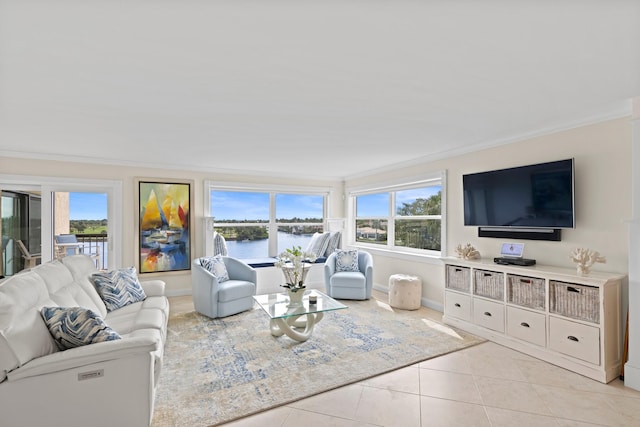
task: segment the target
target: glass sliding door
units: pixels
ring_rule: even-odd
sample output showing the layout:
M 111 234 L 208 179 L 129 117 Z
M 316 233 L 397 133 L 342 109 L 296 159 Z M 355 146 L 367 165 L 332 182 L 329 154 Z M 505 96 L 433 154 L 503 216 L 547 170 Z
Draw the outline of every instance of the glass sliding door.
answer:
M 0 275 L 5 276 L 14 275 L 26 267 L 25 259 L 26 255 L 39 255 L 41 251 L 41 198 L 39 194 L 33 194 L 10 191 L 1 191 L 0 214 L 1 219 L 0 233 L 2 245 L 2 259 L 0 265 Z M 27 250 L 28 254 L 23 251 Z

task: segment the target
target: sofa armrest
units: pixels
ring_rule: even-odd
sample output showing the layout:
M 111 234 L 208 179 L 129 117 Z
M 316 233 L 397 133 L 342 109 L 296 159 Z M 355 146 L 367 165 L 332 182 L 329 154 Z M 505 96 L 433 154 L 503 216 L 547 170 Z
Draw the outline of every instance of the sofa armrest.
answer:
M 7 377 L 8 381 L 16 381 L 25 378 L 37 376 L 120 358 L 141 353 L 150 353 L 158 349 L 158 341 L 150 337 L 135 337 L 97 343 L 56 352 L 45 356 L 34 359 L 21 367 L 8 373 Z
M 161 280 L 149 280 L 147 281 L 141 281 L 140 283 L 147 297 L 148 296 L 165 296 L 165 282 Z

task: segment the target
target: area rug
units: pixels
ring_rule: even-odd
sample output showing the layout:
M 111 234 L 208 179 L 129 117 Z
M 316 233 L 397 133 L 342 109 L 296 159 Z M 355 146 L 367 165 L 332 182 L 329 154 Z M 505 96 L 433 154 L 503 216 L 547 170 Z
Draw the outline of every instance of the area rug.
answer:
M 484 340 L 429 319 L 427 308 L 411 311 L 392 309 L 383 300 L 371 299 L 367 301 L 342 301 L 350 308 L 326 313 L 324 319 L 317 324 L 310 339 L 302 344 L 284 336 L 276 338 L 270 334 L 268 316 L 259 308 L 221 319 L 210 319 L 195 312 L 176 314 L 170 317 L 162 371 L 156 395 L 153 427 L 182 426 L 207 426 L 216 425 L 297 400 L 480 343 Z

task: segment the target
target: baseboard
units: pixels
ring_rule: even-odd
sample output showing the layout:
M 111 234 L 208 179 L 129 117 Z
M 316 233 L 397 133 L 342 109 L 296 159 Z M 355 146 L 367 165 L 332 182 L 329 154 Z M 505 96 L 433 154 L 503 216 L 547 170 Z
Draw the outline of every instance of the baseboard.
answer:
M 444 308 L 443 304 L 423 297 L 421 299 L 421 306 L 440 312 L 444 313 Z M 380 285 L 374 284 L 373 289 L 388 295 L 388 287 Z
M 630 362 L 627 362 L 624 367 L 624 386 L 640 391 L 640 367 L 633 366 Z
M 190 289 L 180 289 L 176 290 L 173 290 L 165 291 L 165 295 L 168 297 L 176 297 L 183 296 L 192 295 L 192 290 Z

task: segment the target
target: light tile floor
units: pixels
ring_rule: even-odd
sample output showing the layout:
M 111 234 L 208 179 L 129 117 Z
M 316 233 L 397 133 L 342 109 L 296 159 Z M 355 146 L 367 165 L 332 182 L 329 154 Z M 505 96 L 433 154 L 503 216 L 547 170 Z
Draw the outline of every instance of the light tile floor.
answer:
M 321 394 L 235 421 L 223 425 L 227 427 L 264 427 L 325 426 L 348 427 L 364 426 L 407 427 L 465 426 L 519 427 L 538 426 L 572 427 L 601 426 L 640 426 L 640 392 L 626 387 L 619 378 L 606 385 L 494 343 L 488 342 Z M 433 318 L 441 317 L 441 313 L 433 311 Z

